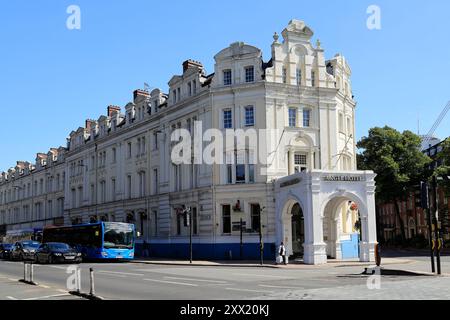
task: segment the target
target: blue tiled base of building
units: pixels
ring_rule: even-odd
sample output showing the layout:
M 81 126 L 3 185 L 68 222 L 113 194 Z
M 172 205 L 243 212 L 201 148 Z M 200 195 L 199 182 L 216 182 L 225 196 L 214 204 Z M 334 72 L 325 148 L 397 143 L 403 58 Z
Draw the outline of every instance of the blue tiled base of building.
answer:
M 240 260 L 240 243 L 221 243 L 219 244 L 193 244 L 193 260 Z M 149 257 L 158 258 L 185 259 L 189 259 L 190 253 L 189 244 L 177 244 L 147 244 L 149 253 Z M 243 260 L 260 260 L 260 248 L 259 243 L 251 244 L 243 244 Z M 276 247 L 274 243 L 264 244 L 264 259 L 269 260 L 275 260 L 276 254 Z M 143 257 L 143 244 L 137 243 L 135 248 L 137 257 Z

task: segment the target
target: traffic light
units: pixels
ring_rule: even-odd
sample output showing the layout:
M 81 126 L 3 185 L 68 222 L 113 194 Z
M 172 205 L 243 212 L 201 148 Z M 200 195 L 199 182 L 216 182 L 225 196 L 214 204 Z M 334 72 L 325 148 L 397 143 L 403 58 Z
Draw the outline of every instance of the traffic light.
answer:
M 421 208 L 425 209 L 429 209 L 429 193 L 428 186 L 426 182 L 421 182 Z

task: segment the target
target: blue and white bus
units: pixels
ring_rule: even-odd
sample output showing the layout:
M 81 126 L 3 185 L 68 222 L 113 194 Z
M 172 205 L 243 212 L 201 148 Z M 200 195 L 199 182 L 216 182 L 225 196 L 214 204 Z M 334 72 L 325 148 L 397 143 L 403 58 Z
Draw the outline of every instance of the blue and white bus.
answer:
M 91 259 L 93 260 L 104 259 L 130 260 L 134 259 L 135 243 L 135 228 L 134 224 L 111 222 L 99 222 L 97 223 L 85 224 L 73 226 L 61 227 L 45 227 L 43 233 L 43 242 L 60 242 L 68 244 L 81 252 L 84 259 Z

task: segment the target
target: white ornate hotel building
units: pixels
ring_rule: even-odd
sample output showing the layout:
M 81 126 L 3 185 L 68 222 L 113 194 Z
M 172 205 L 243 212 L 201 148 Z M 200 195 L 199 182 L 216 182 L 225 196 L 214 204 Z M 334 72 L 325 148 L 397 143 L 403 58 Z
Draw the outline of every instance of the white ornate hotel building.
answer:
M 2 173 L 0 184 L 0 224 L 4 231 L 64 224 L 69 225 L 103 220 L 135 223 L 141 235 L 137 240 L 138 252 L 142 242 L 148 243 L 150 256 L 186 258 L 189 254 L 189 226 L 184 216 L 177 213 L 182 206 L 191 207 L 194 259 L 240 259 L 241 250 L 245 259 L 258 258 L 261 232 L 266 258 L 274 258 L 280 241 L 285 241 L 289 255 L 302 256 L 307 264 L 323 264 L 330 258 L 343 259 L 359 257 L 362 261 L 373 261 L 376 241 L 374 192 L 374 173 L 356 171 L 355 122 L 355 104 L 350 83 L 351 70 L 345 58 L 339 54 L 327 61 L 319 41 L 311 43 L 313 31 L 301 21 L 292 20 L 282 33 L 282 41 L 276 33 L 271 48 L 271 59 L 265 62 L 260 49 L 240 42 L 233 43 L 215 56 L 214 73 L 208 74 L 201 63 L 191 60 L 184 61 L 182 73 L 170 78 L 168 94 L 159 89 L 151 91 L 135 90 L 132 102 L 123 107 L 109 106 L 106 115 L 96 120 L 87 120 L 84 126 L 70 133 L 66 148 L 53 149 L 47 154 L 38 154 L 35 163 L 18 162 L 16 167 Z M 175 129 L 184 128 L 193 133 L 196 122 L 201 122 L 203 133 L 210 129 L 276 129 L 281 133 L 280 138 L 270 140 L 262 149 L 268 163 L 249 163 L 254 149 L 224 148 L 224 158 L 242 159 L 245 164 L 173 164 L 171 134 Z

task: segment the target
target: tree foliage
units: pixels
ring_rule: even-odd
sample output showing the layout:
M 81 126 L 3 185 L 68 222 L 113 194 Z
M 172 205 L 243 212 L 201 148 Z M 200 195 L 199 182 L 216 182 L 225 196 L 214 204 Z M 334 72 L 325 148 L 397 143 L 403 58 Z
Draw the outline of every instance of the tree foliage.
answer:
M 440 186 L 443 187 L 447 195 L 450 195 L 450 179 L 447 177 L 450 177 L 450 139 L 446 139 L 442 144 L 442 151 L 438 153 L 437 158 L 439 165 L 434 171 L 434 175 L 443 178 L 447 178 L 439 181 Z
M 368 136 L 361 139 L 357 145 L 361 152 L 358 156 L 358 166 L 360 170 L 372 170 L 377 174 L 376 181 L 376 197 L 379 202 L 391 202 L 395 203 L 397 216 L 399 221 L 403 240 L 405 237 L 403 220 L 400 217 L 399 202 L 406 200 L 409 194 L 421 181 L 431 174 L 427 168 L 431 160 L 429 157 L 422 153 L 420 149 L 421 143 L 421 138 L 410 131 L 405 131 L 402 133 L 392 128 L 386 126 L 383 128 L 377 127 L 370 129 Z

